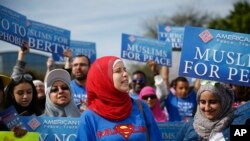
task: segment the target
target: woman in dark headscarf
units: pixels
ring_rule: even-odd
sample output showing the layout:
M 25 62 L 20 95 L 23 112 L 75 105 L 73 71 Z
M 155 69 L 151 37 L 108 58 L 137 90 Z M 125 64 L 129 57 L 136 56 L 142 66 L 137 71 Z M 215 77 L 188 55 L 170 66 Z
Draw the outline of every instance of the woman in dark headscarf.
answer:
M 211 82 L 201 86 L 197 93 L 197 102 L 198 104 L 194 119 L 184 125 L 177 136 L 176 140 L 184 141 L 193 140 L 201 141 L 216 140 L 220 141 L 224 140 L 228 140 L 229 137 L 227 133 L 227 130 L 232 122 L 234 117 L 234 109 L 232 106 L 232 104 L 234 100 L 233 96 L 233 92 L 227 88 L 222 84 L 218 83 L 213 83 Z

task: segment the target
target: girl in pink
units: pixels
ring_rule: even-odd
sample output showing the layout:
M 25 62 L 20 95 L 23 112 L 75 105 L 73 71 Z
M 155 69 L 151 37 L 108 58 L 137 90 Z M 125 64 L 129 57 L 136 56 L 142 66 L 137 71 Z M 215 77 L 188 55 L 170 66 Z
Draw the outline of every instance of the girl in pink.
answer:
M 158 122 L 166 122 L 168 119 L 167 112 L 162 109 L 161 110 L 160 102 L 157 98 L 156 93 L 154 88 L 150 86 L 147 86 L 145 87 L 140 91 L 139 98 L 143 100 L 147 103 L 151 110 L 154 116 L 155 121 Z

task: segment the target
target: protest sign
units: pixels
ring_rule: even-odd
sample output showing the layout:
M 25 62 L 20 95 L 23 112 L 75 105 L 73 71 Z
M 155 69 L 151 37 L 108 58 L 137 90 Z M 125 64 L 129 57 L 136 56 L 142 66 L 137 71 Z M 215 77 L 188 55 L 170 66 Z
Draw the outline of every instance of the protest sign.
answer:
M 49 141 L 53 140 L 60 141 L 75 141 L 77 135 L 77 131 L 79 126 L 80 118 L 60 117 L 52 117 L 42 116 L 38 117 L 30 116 L 20 116 L 21 120 L 25 123 L 28 131 L 34 132 L 38 132 L 40 135 L 40 141 Z M 165 141 L 170 141 L 174 140 L 177 134 L 184 123 L 182 122 L 165 122 L 163 123 L 157 123 L 158 126 L 161 132 L 162 138 Z
M 28 130 L 29 131 L 35 132 L 39 132 L 40 136 L 40 141 L 55 141 L 53 140 L 60 141 L 75 141 L 80 118 L 60 117 L 49 117 L 45 116 L 33 117 L 22 116 L 21 118 L 24 123 L 25 123 Z
M 164 42 L 148 38 L 142 37 L 126 34 L 122 34 L 122 41 L 121 58 L 142 62 L 147 62 L 148 60 L 152 60 L 156 62 L 158 64 L 164 66 L 171 66 L 172 64 L 172 49 L 169 42 Z
M 184 31 L 184 27 L 171 26 L 159 25 L 158 25 L 157 29 L 158 40 L 168 42 L 170 43 L 173 50 L 181 50 L 181 49 L 183 45 L 183 39 Z
M 209 29 L 189 26 L 185 27 L 183 47 L 182 49 L 180 65 L 179 70 L 179 75 L 210 80 L 217 81 L 239 85 L 250 86 L 250 34 L 245 34 L 225 31 Z
M 91 63 L 93 63 L 96 58 L 96 44 L 92 42 L 81 41 L 71 40 L 70 43 L 70 47 L 69 47 L 72 53 L 72 56 L 73 58 L 78 55 L 85 55 L 89 58 Z M 65 62 L 64 56 L 61 56 L 63 55 L 53 53 L 52 55 L 54 60 L 58 62 Z
M 162 123 L 157 123 L 159 129 L 161 133 L 163 141 L 174 141 L 176 137 L 177 134 L 181 128 L 185 123 L 183 122 L 164 122 Z
M 4 111 L 0 113 L 0 122 L 1 122 L 6 125 L 6 127 L 10 130 L 15 126 L 19 126 L 23 128 L 25 128 L 25 125 L 24 124 L 20 118 L 14 106 L 11 106 L 5 110 Z
M 70 31 L 68 30 L 42 23 L 30 20 L 27 20 L 27 34 L 30 48 L 33 49 L 51 53 L 60 54 L 62 55 L 65 49 L 69 48 L 70 42 Z
M 26 26 L 26 16 L 23 15 L 5 7 L 0 5 L 0 40 L 2 40 L 18 46 L 22 47 L 24 41 L 27 41 Z

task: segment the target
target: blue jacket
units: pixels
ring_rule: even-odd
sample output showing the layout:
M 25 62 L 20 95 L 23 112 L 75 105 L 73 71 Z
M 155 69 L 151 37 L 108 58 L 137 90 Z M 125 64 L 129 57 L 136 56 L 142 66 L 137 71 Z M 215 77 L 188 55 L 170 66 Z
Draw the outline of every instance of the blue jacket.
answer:
M 184 124 L 183 126 L 178 133 L 176 137 L 176 141 L 197 141 L 201 139 L 194 129 L 193 124 L 194 120 L 192 119 L 190 119 L 188 123 Z M 237 108 L 234 114 L 234 118 L 231 124 L 232 125 L 245 125 L 248 118 L 249 120 L 250 118 L 250 101 L 242 105 Z M 226 140 L 230 140 L 230 126 L 227 128 L 222 132 L 225 139 Z

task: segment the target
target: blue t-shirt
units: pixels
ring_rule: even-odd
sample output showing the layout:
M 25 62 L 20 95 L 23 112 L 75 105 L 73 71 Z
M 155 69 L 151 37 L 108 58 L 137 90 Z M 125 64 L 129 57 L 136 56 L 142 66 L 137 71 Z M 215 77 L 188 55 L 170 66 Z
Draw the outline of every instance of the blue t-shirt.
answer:
M 188 95 L 187 97 L 183 98 L 179 98 L 172 94 L 174 93 L 170 92 L 166 100 L 165 99 L 165 104 L 168 111 L 169 117 L 169 121 L 185 121 L 192 117 L 194 108 L 196 108 L 197 104 L 196 99 L 196 93 L 195 91 L 191 91 Z
M 78 85 L 76 81 L 74 80 L 73 79 L 70 83 L 71 90 L 74 96 L 74 101 L 76 105 L 79 105 L 80 103 L 80 99 L 85 100 L 85 102 L 87 98 L 86 89 L 86 88 L 81 85 Z
M 83 113 L 80 119 L 80 124 L 78 130 L 77 137 L 76 141 L 137 141 L 141 140 L 142 141 L 146 141 L 145 122 L 145 121 L 139 109 L 137 102 L 133 99 L 133 105 L 131 113 L 125 120 L 117 121 L 111 121 L 104 118 L 100 116 L 94 112 L 92 110 L 88 109 Z M 149 108 L 146 104 L 145 102 L 141 102 L 145 115 L 146 120 L 147 118 L 147 127 L 149 132 L 150 140 L 151 141 L 161 141 L 161 134 L 159 129 Z
M 139 94 L 135 93 L 131 93 L 133 92 L 129 93 L 130 97 L 134 99 L 139 99 Z

